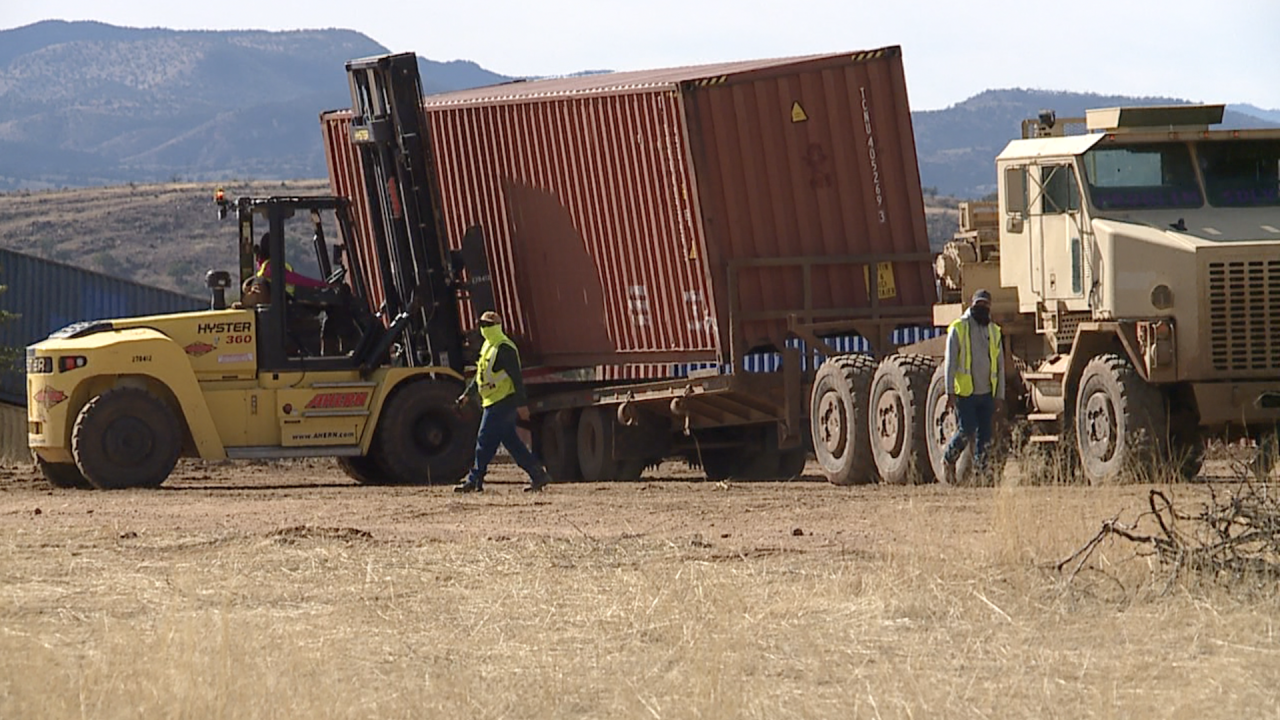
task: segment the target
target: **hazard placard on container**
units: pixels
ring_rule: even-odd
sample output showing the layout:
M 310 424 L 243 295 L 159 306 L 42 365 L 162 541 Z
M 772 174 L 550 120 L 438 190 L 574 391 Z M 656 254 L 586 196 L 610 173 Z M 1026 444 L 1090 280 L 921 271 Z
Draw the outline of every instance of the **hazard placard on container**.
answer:
M 887 299 L 896 297 L 896 288 L 892 262 L 882 262 L 877 264 L 878 299 Z M 864 281 L 868 298 L 870 297 L 871 285 L 869 266 L 863 266 Z
M 807 121 L 808 117 L 804 110 L 798 101 L 795 101 L 791 109 L 791 118 L 793 123 L 799 123 Z

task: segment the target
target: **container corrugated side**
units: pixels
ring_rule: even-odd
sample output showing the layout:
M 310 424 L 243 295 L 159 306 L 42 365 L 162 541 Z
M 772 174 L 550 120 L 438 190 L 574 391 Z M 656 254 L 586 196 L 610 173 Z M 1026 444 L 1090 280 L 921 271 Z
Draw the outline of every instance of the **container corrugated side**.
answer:
M 322 113 L 320 117 L 323 143 L 329 172 L 330 187 L 333 195 L 350 199 L 355 232 L 361 240 L 373 237 L 373 226 L 364 186 L 363 164 L 359 154 L 351 143 L 349 137 L 352 115 L 348 109 Z M 380 266 L 368 248 L 361 248 L 356 254 L 370 297 L 371 312 L 378 312 L 385 299 Z
M 0 296 L 0 308 L 20 316 L 0 325 L 0 346 L 19 349 L 44 339 L 51 333 L 75 322 L 192 311 L 209 308 L 209 300 L 194 297 L 7 250 L 0 248 L 0 284 L 8 287 Z M 0 401 L 26 405 L 25 366 L 4 368 L 0 375 Z
M 644 92 L 621 95 L 461 107 L 427 107 L 442 189 L 441 195 L 450 237 L 459 237 L 472 223 L 484 226 L 498 303 L 540 363 L 558 366 L 713 359 L 719 351 L 714 306 L 696 215 L 678 98 L 667 92 Z
M 708 246 L 715 268 L 716 297 L 725 298 L 737 322 L 732 330 L 739 352 L 758 345 L 777 344 L 786 334 L 789 315 L 804 323 L 847 321 L 878 313 L 926 317 L 935 295 L 914 140 L 901 57 L 897 47 L 756 69 L 707 82 L 687 82 L 684 92 Z M 868 281 L 875 277 L 882 281 L 873 298 Z

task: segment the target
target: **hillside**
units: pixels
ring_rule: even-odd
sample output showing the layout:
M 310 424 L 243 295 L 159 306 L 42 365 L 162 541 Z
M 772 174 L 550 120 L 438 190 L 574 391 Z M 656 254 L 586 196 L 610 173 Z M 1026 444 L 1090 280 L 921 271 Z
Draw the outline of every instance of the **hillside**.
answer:
M 237 228 L 233 219 L 218 221 L 212 197 L 213 185 L 190 183 L 166 184 L 136 184 L 63 190 L 0 192 L 0 246 L 13 250 L 192 295 L 205 296 L 204 273 L 211 268 L 235 272 L 238 262 L 235 246 Z M 327 180 L 241 183 L 224 185 L 228 195 L 319 194 L 328 192 Z
M 0 32 L 0 191 L 175 181 L 217 182 L 229 178 L 278 180 L 301 177 L 322 177 L 327 174 L 317 124 L 318 112 L 351 104 L 343 63 L 350 59 L 388 51 L 385 47 L 356 31 L 338 29 L 289 31 L 181 31 L 116 27 L 99 23 L 49 21 Z M 923 185 L 945 196 L 980 197 L 993 190 L 993 158 L 1019 131 L 1021 121 L 1048 107 L 1061 117 L 1078 116 L 1088 107 L 1186 102 L 1175 98 L 1137 98 L 1025 89 L 989 90 L 945 109 L 912 113 Z M 425 93 L 481 86 L 511 80 L 466 61 L 438 62 L 422 59 L 419 64 Z M 1280 112 L 1239 103 L 1227 112 L 1226 127 L 1280 126 Z
M 994 159 L 1010 140 L 1019 136 L 1022 120 L 1036 117 L 1041 110 L 1052 109 L 1061 118 L 1083 116 L 1087 109 L 1119 106 L 1185 104 L 1189 101 L 1176 98 L 1109 96 L 1095 94 L 1022 89 L 989 90 L 942 110 L 912 112 L 913 125 L 923 186 L 935 188 L 940 194 L 964 197 L 981 197 L 995 190 Z M 1280 127 L 1280 122 L 1270 122 L 1259 117 L 1227 109 L 1221 129 Z
M 181 31 L 116 27 L 99 23 L 50 21 L 0 32 L 0 189 L 29 188 L 175 180 L 205 180 L 229 177 L 264 178 L 317 177 L 326 174 L 315 120 L 321 111 L 351 104 L 343 63 L 350 59 L 389 51 L 361 33 L 339 29 L 280 32 L 250 31 Z M 459 89 L 508 80 L 471 63 L 420 61 L 425 92 Z

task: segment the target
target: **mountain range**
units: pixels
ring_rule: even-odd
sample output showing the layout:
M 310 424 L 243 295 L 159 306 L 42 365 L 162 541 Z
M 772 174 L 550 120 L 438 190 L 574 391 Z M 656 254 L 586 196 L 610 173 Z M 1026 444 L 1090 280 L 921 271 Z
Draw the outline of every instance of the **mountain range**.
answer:
M 327 175 L 316 118 L 321 111 L 350 105 L 344 62 L 389 51 L 362 33 L 341 29 L 285 31 L 183 31 L 118 27 L 94 22 L 47 21 L 0 32 L 0 190 L 168 181 L 272 180 L 322 177 Z M 1081 114 L 1086 107 L 1180 103 L 1176 98 L 1135 98 L 1023 89 L 989 90 L 945 109 L 912 112 L 923 186 L 946 196 L 979 197 L 994 189 L 993 157 L 1019 129 L 1021 121 L 1051 107 L 1062 118 Z M 419 59 L 424 93 L 444 92 L 513 80 L 467 61 L 439 62 Z M 1241 104 L 1230 108 L 1224 125 L 1239 128 L 1280 126 L 1280 112 Z

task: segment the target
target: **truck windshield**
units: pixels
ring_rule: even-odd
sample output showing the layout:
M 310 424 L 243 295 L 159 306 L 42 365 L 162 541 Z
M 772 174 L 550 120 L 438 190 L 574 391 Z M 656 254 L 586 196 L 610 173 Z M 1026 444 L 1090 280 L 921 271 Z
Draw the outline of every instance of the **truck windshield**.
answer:
M 1188 145 L 1181 143 L 1145 143 L 1128 146 L 1106 145 L 1092 149 L 1084 155 L 1085 174 L 1092 203 L 1099 209 L 1127 210 L 1200 207 L 1204 201 L 1194 170 Z
M 1259 207 L 1280 205 L 1280 140 L 1234 140 L 1230 141 L 1203 141 L 1197 144 L 1197 152 L 1204 179 L 1209 202 L 1216 207 Z

